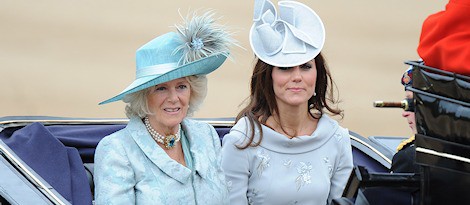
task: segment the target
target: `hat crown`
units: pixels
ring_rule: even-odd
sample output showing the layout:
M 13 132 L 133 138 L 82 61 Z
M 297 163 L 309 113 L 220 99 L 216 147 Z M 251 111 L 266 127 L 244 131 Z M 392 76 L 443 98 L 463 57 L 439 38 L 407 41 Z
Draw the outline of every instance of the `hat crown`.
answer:
M 283 0 L 278 2 L 278 11 L 270 0 L 255 0 L 253 24 L 250 33 L 250 44 L 257 57 L 268 64 L 281 67 L 289 67 L 303 64 L 315 58 L 320 52 L 323 47 L 325 39 L 325 31 L 323 23 L 318 15 L 309 7 L 299 2 Z
M 401 80 L 402 85 L 406 86 L 405 87 L 405 91 L 407 87 L 411 87 L 412 85 L 413 75 L 412 70 L 413 72 L 413 66 L 410 66 L 403 74 Z
M 159 65 L 170 64 L 175 64 L 175 68 L 178 62 L 182 55 L 181 52 L 174 53 L 175 48 L 181 44 L 178 40 L 178 35 L 174 32 L 170 32 L 160 36 L 152 40 L 145 44 L 136 51 L 136 68 L 138 73 L 141 69 Z
M 216 24 L 213 18 L 214 13 L 209 11 L 200 16 L 195 13 L 186 17 L 182 25 L 175 25 L 177 32 L 170 32 L 157 37 L 145 44 L 136 51 L 136 76 L 133 82 L 119 94 L 99 104 L 104 104 L 122 99 L 127 95 L 165 82 L 184 77 L 196 75 L 206 75 L 218 68 L 225 61 L 229 54 L 230 46 L 237 43 L 226 30 L 225 26 Z

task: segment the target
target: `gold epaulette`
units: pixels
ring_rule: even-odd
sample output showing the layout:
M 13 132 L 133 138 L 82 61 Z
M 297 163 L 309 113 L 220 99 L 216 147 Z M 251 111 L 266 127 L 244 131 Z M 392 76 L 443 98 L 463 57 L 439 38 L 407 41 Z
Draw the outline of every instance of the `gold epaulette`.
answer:
M 403 147 L 412 142 L 415 140 L 415 135 L 414 135 L 409 138 L 404 140 L 398 145 L 396 151 L 397 149 L 397 152 L 401 150 L 402 148 L 403 150 Z

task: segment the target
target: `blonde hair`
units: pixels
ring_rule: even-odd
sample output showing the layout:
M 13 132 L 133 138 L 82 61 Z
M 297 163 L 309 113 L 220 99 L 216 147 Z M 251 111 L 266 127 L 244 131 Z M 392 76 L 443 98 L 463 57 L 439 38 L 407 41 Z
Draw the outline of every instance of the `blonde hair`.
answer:
M 136 117 L 143 118 L 148 115 L 152 114 L 148 107 L 147 98 L 148 94 L 150 93 L 154 86 L 142 90 L 128 94 L 122 99 L 126 104 L 125 111 L 127 118 Z M 200 75 L 196 76 L 188 76 L 184 78 L 189 82 L 191 94 L 190 95 L 189 106 L 187 116 L 192 116 L 199 108 L 202 104 L 207 94 L 207 79 L 205 75 Z

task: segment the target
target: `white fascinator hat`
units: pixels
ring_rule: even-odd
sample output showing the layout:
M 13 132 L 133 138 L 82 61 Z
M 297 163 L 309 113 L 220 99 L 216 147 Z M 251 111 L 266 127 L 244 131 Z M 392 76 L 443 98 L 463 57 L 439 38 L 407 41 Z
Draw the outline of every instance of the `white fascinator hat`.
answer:
M 255 0 L 254 11 L 253 24 L 250 30 L 249 38 L 251 47 L 258 58 L 271 65 L 279 67 L 290 67 L 303 64 L 315 58 L 320 52 L 323 47 L 325 40 L 325 31 L 323 23 L 320 18 L 311 8 L 301 3 L 290 0 L 282 0 L 278 2 L 278 11 L 272 2 L 268 0 Z

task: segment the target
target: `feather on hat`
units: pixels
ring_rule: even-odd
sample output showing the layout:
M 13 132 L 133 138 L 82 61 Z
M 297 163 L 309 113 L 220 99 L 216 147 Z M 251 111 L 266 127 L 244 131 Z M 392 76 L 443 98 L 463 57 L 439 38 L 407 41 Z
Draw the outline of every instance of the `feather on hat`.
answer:
M 159 84 L 183 77 L 194 75 L 206 75 L 220 67 L 229 55 L 230 45 L 237 45 L 231 34 L 227 30 L 225 26 L 215 23 L 214 16 L 214 12 L 208 11 L 199 17 L 196 13 L 188 15 L 180 25 L 175 25 L 177 32 L 170 32 L 157 37 L 148 42 L 136 51 L 136 78 L 130 85 L 117 95 L 100 103 L 100 105 L 124 99 L 125 95 L 139 91 L 153 86 Z

